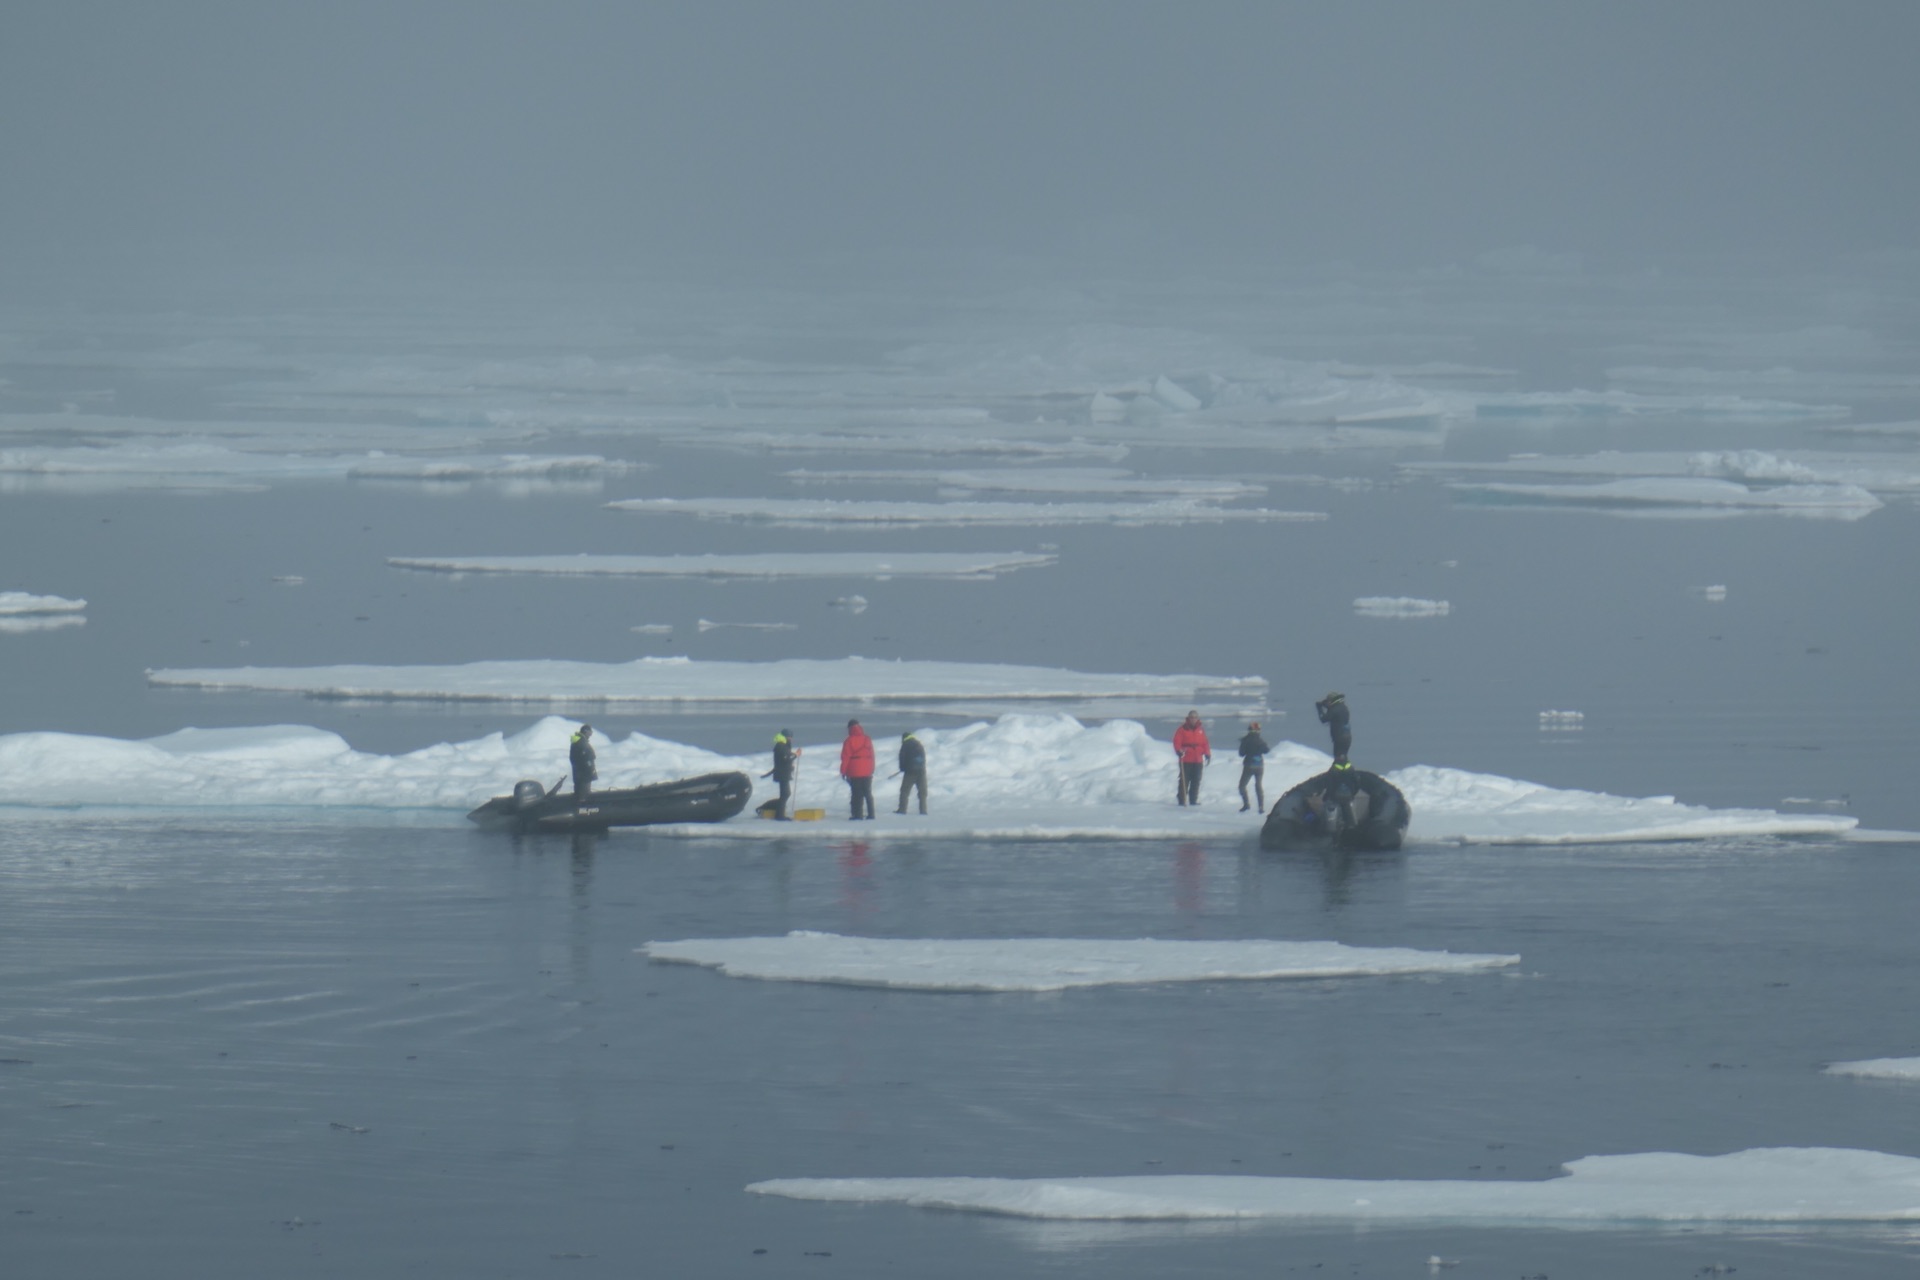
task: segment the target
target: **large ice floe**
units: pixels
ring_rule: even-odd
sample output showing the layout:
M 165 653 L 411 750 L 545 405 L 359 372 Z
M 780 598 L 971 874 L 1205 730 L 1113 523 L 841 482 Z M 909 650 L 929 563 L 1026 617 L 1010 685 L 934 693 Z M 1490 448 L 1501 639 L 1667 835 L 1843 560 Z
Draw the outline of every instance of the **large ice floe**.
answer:
M 0 634 L 18 634 L 66 628 L 85 625 L 86 600 L 16 591 L 0 591 Z
M 862 527 L 908 526 L 925 527 L 1008 526 L 1028 527 L 1085 524 L 1110 524 L 1135 526 L 1241 522 L 1315 521 L 1327 519 L 1327 513 L 1219 506 L 1212 502 L 1193 499 L 1165 499 L 1141 502 L 935 502 L 752 498 L 661 498 L 624 499 L 605 504 L 614 509 L 655 514 L 688 514 L 707 519 L 754 521 L 791 526 Z
M 951 728 L 915 728 L 930 757 L 930 813 L 851 823 L 845 816 L 846 788 L 835 775 L 838 742 L 803 744 L 795 803 L 827 808 L 828 818 L 812 823 L 759 821 L 747 816 L 718 824 L 652 829 L 658 834 L 692 838 L 916 840 L 1220 839 L 1253 842 L 1260 815 L 1239 813 L 1231 800 L 1231 775 L 1209 770 L 1199 808 L 1175 806 L 1172 746 L 1132 719 L 1088 725 L 1067 715 L 1013 714 Z M 129 740 L 45 732 L 0 735 L 0 804 L 20 806 L 119 806 L 202 809 L 286 806 L 321 809 L 441 809 L 449 820 L 528 777 L 547 781 L 565 771 L 568 738 L 576 722 L 551 715 L 522 730 L 390 756 L 356 751 L 335 733 L 304 726 L 184 730 L 153 739 Z M 1490 843 L 1518 845 L 1691 840 L 1760 836 L 1856 837 L 1853 816 L 1714 809 L 1679 804 L 1671 797 L 1627 798 L 1427 765 L 1387 774 L 1415 811 L 1409 844 Z M 729 756 L 636 733 L 600 745 L 598 764 L 603 787 L 626 786 L 737 769 L 755 778 L 758 799 L 771 794 L 765 755 Z M 1267 786 L 1275 794 L 1327 768 L 1331 758 L 1312 748 L 1281 740 L 1267 758 Z M 887 736 L 875 710 L 867 715 L 881 760 L 897 752 L 899 736 Z
M 1189 700 L 1215 694 L 1259 698 L 1268 689 L 1265 678 L 1252 676 L 1102 674 L 1016 665 L 859 658 L 732 662 L 673 657 L 643 657 L 623 664 L 548 660 L 505 660 L 454 665 L 269 667 L 149 670 L 150 684 L 222 690 L 270 691 L 353 699 L 642 704 L 683 703 L 836 703 L 840 704 L 935 703 L 981 699 L 1004 701 L 1079 701 L 1111 698 Z
M 642 576 L 728 578 L 910 578 L 985 579 L 1016 570 L 1054 564 L 1058 556 L 1043 553 L 881 552 L 786 552 L 782 553 L 678 555 L 666 556 L 599 554 L 454 557 L 389 557 L 387 563 L 395 567 L 460 574 L 526 574 L 572 576 Z
M 1536 1181 L 1456 1180 L 1395 1180 L 1199 1175 L 1033 1178 L 787 1178 L 750 1183 L 747 1191 L 804 1200 L 895 1204 L 1042 1219 L 1095 1220 L 1267 1219 L 1301 1222 L 1526 1225 L 1550 1226 L 1619 1223 L 1805 1224 L 1920 1220 L 1920 1159 L 1866 1150 L 1815 1148 L 1755 1148 L 1712 1157 L 1664 1152 L 1592 1156 L 1566 1162 L 1564 1176 Z
M 650 942 L 637 950 L 655 960 L 710 967 L 732 977 L 948 992 L 1046 992 L 1082 987 L 1206 981 L 1300 979 L 1480 972 L 1516 965 L 1520 956 L 1352 946 L 1326 941 L 1107 939 L 1040 938 L 940 939 L 854 937 L 797 930 L 782 937 L 721 938 Z
M 1874 493 L 1904 493 L 1920 491 L 1920 460 L 1909 454 L 1796 450 L 1774 451 L 1745 449 L 1693 451 L 1606 451 L 1582 455 L 1516 454 L 1497 462 L 1451 461 L 1414 461 L 1398 464 L 1403 472 L 1461 477 L 1480 476 L 1564 477 L 1630 479 L 1657 477 L 1689 477 L 1730 481 L 1751 486 L 1817 485 L 1852 486 Z
M 1885 1058 L 1839 1062 L 1832 1063 L 1825 1068 L 1826 1073 L 1847 1076 L 1869 1078 L 1920 1081 L 1920 1058 Z
M 1684 477 L 1646 477 L 1585 484 L 1459 483 L 1452 486 L 1466 501 L 1495 506 L 1506 505 L 1546 509 L 1585 509 L 1620 515 L 1671 517 L 1717 517 L 1760 514 L 1843 520 L 1857 520 L 1884 505 L 1868 491 L 1855 485 L 1787 484 L 1759 488 L 1724 480 Z
M 907 484 L 931 486 L 958 493 L 986 492 L 1099 496 L 1141 496 L 1223 501 L 1260 496 L 1266 492 L 1266 486 L 1232 478 L 1190 478 L 1145 476 L 1114 468 L 1012 468 L 988 471 L 884 469 L 827 471 L 821 470 L 791 470 L 785 477 L 801 484 Z

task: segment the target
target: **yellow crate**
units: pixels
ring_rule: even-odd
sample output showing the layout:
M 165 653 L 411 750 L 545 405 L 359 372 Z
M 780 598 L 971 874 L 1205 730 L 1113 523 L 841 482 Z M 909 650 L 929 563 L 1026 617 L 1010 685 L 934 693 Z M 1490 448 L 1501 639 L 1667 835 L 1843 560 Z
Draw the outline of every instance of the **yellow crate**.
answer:
M 805 808 L 796 809 L 792 816 L 795 820 L 804 821 L 816 821 L 824 819 L 826 815 L 826 810 L 822 808 Z

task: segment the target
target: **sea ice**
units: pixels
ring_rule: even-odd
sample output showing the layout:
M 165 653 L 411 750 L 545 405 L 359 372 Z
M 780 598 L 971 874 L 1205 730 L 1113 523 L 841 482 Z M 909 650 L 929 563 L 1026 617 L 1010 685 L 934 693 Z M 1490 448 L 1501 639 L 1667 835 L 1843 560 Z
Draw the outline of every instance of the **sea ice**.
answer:
M 1112 468 L 1011 468 L 993 471 L 976 471 L 885 469 L 828 471 L 796 470 L 785 472 L 786 477 L 799 483 L 883 483 L 928 485 L 964 493 L 987 492 L 1121 496 L 1156 496 L 1220 502 L 1264 495 L 1266 486 L 1230 478 L 1189 478 L 1143 476 Z
M 1685 477 L 1725 480 L 1751 485 L 1850 485 L 1878 493 L 1920 490 L 1920 466 L 1911 455 L 1806 451 L 1769 451 L 1745 449 L 1684 452 L 1635 452 L 1605 451 L 1584 455 L 1515 454 L 1500 462 L 1444 461 L 1415 461 L 1398 464 L 1403 472 L 1457 476 L 1512 475 L 1534 477 L 1604 477 L 1622 479 Z
M 1179 982 L 1325 978 L 1485 971 L 1519 964 L 1518 955 L 1461 954 L 1400 948 L 1354 947 L 1323 941 L 1209 941 L 1063 938 L 933 939 L 851 937 L 797 930 L 782 937 L 694 939 L 647 943 L 637 950 L 655 960 L 712 967 L 731 977 L 954 992 L 1055 991 L 1080 987 Z
M 1830 1074 L 1883 1079 L 1920 1080 L 1920 1058 L 1882 1058 L 1832 1063 L 1824 1069 Z
M 1238 522 L 1314 521 L 1327 519 L 1327 513 L 1222 507 L 1198 500 L 1176 499 L 1131 503 L 908 502 L 754 498 L 651 498 L 614 501 L 604 505 L 614 509 L 651 513 L 683 513 L 710 519 L 759 521 L 792 526 L 906 526 L 931 527 L 1004 526 L 1029 527 L 1078 524 L 1159 525 Z
M 1418 618 L 1444 616 L 1450 613 L 1450 602 L 1443 600 L 1434 600 L 1411 597 L 1360 597 L 1353 601 L 1355 611 L 1362 616 L 1393 618 Z
M 150 684 L 226 690 L 277 691 L 338 698 L 478 701 L 648 703 L 708 702 L 885 704 L 895 702 L 941 702 L 975 698 L 1007 700 L 1070 700 L 1149 697 L 1185 701 L 1210 693 L 1259 698 L 1267 689 L 1265 678 L 1249 676 L 1090 674 L 1061 669 L 1009 665 L 867 659 L 787 659 L 770 662 L 727 662 L 674 657 L 644 657 L 623 664 L 547 660 L 509 660 L 456 665 L 273 667 L 153 670 L 146 673 Z
M 702 618 L 696 621 L 696 630 L 701 633 L 718 629 L 738 629 L 768 631 L 798 630 L 798 625 L 790 622 L 736 622 L 714 621 Z
M 1713 1157 L 1662 1152 L 1588 1157 L 1567 1162 L 1565 1176 L 1538 1181 L 1454 1180 L 1381 1180 L 1199 1175 L 1046 1178 L 796 1178 L 755 1182 L 750 1192 L 807 1200 L 897 1204 L 1048 1219 L 1275 1219 L 1307 1222 L 1535 1225 L 1675 1222 L 1733 1224 L 1902 1221 L 1920 1220 L 1920 1158 L 1871 1151 L 1833 1148 L 1758 1148 Z
M 713 554 L 666 556 L 577 554 L 443 558 L 421 557 L 389 557 L 387 563 L 396 567 L 454 573 L 698 577 L 723 578 L 928 578 L 985 579 L 1016 570 L 1051 565 L 1058 559 L 1052 554 L 929 552 L 787 552 L 755 554 Z
M 85 609 L 87 602 L 83 599 L 71 599 L 50 595 L 42 595 L 10 590 L 0 592 L 0 616 L 44 615 L 77 613 Z
M 1582 508 L 1627 515 L 1722 516 L 1758 513 L 1845 520 L 1858 519 L 1883 506 L 1869 491 L 1854 485 L 1788 484 L 1758 489 L 1724 480 L 1677 477 L 1651 477 L 1586 484 L 1455 484 L 1455 491 L 1480 502 L 1550 508 Z

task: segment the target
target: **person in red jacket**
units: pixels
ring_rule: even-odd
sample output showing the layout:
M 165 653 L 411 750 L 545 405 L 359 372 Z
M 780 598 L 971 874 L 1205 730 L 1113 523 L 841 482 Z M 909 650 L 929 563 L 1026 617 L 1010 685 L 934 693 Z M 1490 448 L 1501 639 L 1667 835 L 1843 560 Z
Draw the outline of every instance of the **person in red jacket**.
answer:
M 1177 786 L 1178 803 L 1183 806 L 1190 804 L 1197 807 L 1200 781 L 1205 763 L 1210 763 L 1211 751 L 1206 733 L 1196 710 L 1190 710 L 1182 724 L 1174 733 L 1172 743 L 1178 761 L 1179 775 Z
M 875 765 L 874 745 L 857 720 L 849 720 L 847 736 L 842 747 L 840 773 L 850 786 L 851 820 L 874 819 L 874 804 L 872 792 L 872 782 Z

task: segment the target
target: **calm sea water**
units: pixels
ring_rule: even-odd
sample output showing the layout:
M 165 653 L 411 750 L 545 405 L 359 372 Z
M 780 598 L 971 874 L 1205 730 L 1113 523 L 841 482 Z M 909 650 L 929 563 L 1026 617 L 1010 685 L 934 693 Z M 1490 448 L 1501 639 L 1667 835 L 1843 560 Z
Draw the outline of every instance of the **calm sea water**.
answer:
M 1368 1231 L 1056 1224 L 759 1199 L 740 1188 L 763 1177 L 1220 1173 L 1427 1178 L 1536 1178 L 1583 1154 L 1829 1144 L 1920 1155 L 1920 1090 L 1822 1076 L 1825 1061 L 1914 1054 L 1916 846 L 1779 841 L 1660 847 L 1433 849 L 1331 862 L 1263 856 L 1235 842 L 956 846 L 507 841 L 417 816 L 214 813 L 159 818 L 13 811 L 0 829 L 0 1267 L 17 1275 L 1042 1274 L 1424 1274 L 1428 1255 L 1463 1259 L 1453 1276 L 1689 1276 L 1721 1264 L 1747 1277 L 1908 1275 L 1920 1242 L 1897 1231 Z M 1320 525 L 871 533 L 778 531 L 603 511 L 601 500 L 647 494 L 788 494 L 787 466 L 895 465 L 856 457 L 785 460 L 588 437 L 558 446 L 641 456 L 659 470 L 595 488 L 535 491 L 303 484 L 255 494 L 7 492 L 0 501 L 7 588 L 87 597 L 85 627 L 0 637 L 0 726 L 140 737 L 190 725 L 316 723 L 381 752 L 522 727 L 534 711 L 333 703 L 148 689 L 146 667 L 539 658 L 888 656 L 1268 677 L 1268 733 L 1318 743 L 1311 700 L 1340 687 L 1355 705 L 1356 759 L 1381 770 L 1424 762 L 1692 803 L 1850 811 L 1872 828 L 1918 829 L 1916 509 L 1898 501 L 1860 521 L 1634 519 L 1466 507 L 1435 482 L 1397 478 L 1389 455 L 1307 457 L 1139 448 L 1125 465 L 1159 474 L 1322 474 L 1368 485 L 1276 484 L 1266 505 L 1329 511 Z M 738 981 L 633 955 L 642 941 L 799 929 L 906 936 L 1266 937 L 1520 953 L 1515 973 L 1429 980 L 1225 984 L 1025 996 L 936 995 Z M 854 548 L 1035 550 L 1049 544 L 1060 563 L 985 583 L 637 583 L 445 577 L 389 569 L 385 556 Z M 1334 330 L 1280 325 L 1267 341 L 1300 356 L 1512 360 L 1524 384 L 1563 385 L 1620 359 L 1625 320 L 1541 336 L 1522 301 L 1372 335 L 1373 300 Z M 1678 422 L 1651 427 L 1474 428 L 1438 448 L 1480 458 L 1526 449 L 1835 447 L 1811 426 Z M 224 373 L 142 377 L 87 367 L 10 369 L 7 406 L 38 409 L 115 379 L 123 411 L 219 413 Z M 775 716 L 811 741 L 832 738 L 838 714 L 600 715 L 595 722 L 735 751 L 763 746 Z M 1658 339 L 1678 365 L 1734 320 L 1679 296 Z M 1447 618 L 1399 621 L 1354 616 L 1361 594 L 1448 599 Z M 734 348 L 832 362 L 773 321 L 734 334 Z M 834 361 L 889 349 L 870 333 L 819 338 Z M 797 622 L 795 632 L 697 631 L 699 620 Z M 1542 733 L 1546 708 L 1582 710 L 1580 733 Z M 413 319 L 364 341 L 419 340 Z M 860 615 L 827 604 L 854 590 L 872 602 Z

